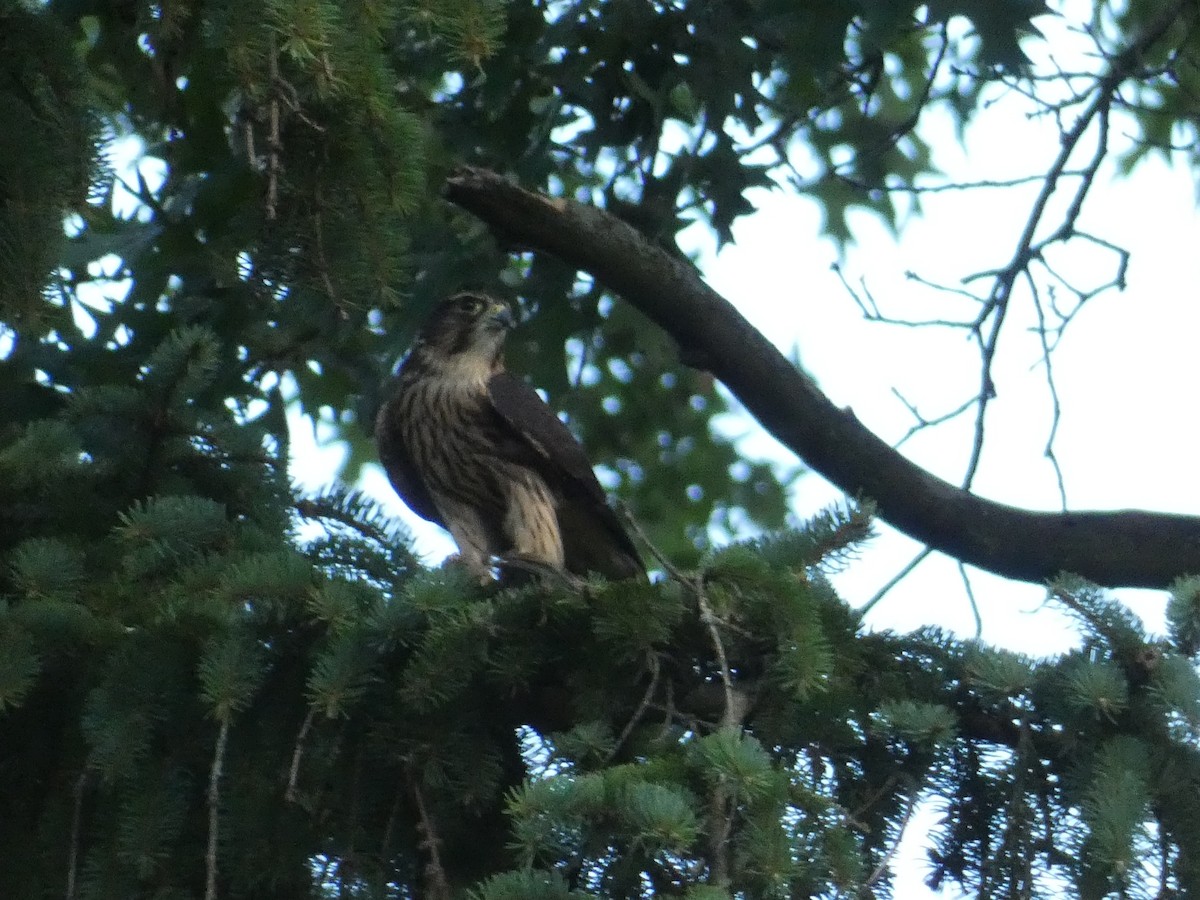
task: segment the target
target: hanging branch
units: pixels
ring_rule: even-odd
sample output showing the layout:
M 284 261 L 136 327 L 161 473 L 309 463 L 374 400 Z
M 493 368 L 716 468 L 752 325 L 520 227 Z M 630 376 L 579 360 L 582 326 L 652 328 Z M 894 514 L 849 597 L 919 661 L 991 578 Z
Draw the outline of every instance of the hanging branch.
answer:
M 617 738 L 612 748 L 604 757 L 603 764 L 607 765 L 613 761 L 627 740 L 644 716 L 650 705 L 659 686 L 661 667 L 657 653 L 651 652 L 648 656 L 648 665 L 651 675 L 649 683 L 637 707 Z
M 278 209 L 278 190 L 281 168 L 281 156 L 283 148 L 280 129 L 280 105 L 279 90 L 280 76 L 277 44 L 274 32 L 270 35 L 268 53 L 272 96 L 269 105 L 268 153 L 266 162 L 267 176 L 267 187 L 265 207 L 266 221 L 273 222 L 277 219 Z
M 299 769 L 301 764 L 307 736 L 313 725 L 316 712 L 315 707 L 310 707 L 300 728 L 295 741 L 285 794 L 285 799 L 289 802 L 295 802 L 297 798 L 297 785 Z
M 870 888 L 879 882 L 888 873 L 889 868 L 897 853 L 916 808 L 920 795 L 918 790 L 914 789 L 906 801 L 904 811 L 900 820 L 895 839 L 880 860 L 874 870 L 864 883 L 863 887 Z
M 969 276 L 964 283 L 986 279 L 992 282 L 986 294 L 978 295 L 959 287 L 933 283 L 910 272 L 908 277 L 930 287 L 965 297 L 977 311 L 963 320 L 912 320 L 883 314 L 864 287 L 865 300 L 841 275 L 843 284 L 869 321 L 914 327 L 933 325 L 967 329 L 979 354 L 979 382 L 975 393 L 948 413 L 928 420 L 901 397 L 916 421 L 897 446 L 915 434 L 974 410 L 971 450 L 960 487 L 971 489 L 982 457 L 987 409 L 996 396 L 992 372 L 1016 282 L 1022 277 L 1029 282 L 1044 352 L 1042 360 L 1054 411 L 1045 453 L 1055 472 L 1064 511 L 1067 507 L 1064 479 L 1053 449 L 1061 413 L 1049 353 L 1086 300 L 1112 288 L 1124 289 L 1129 251 L 1079 230 L 1077 222 L 1109 149 L 1109 113 L 1121 84 L 1141 71 L 1143 56 L 1187 10 L 1187 0 L 1175 0 L 1122 51 L 1107 55 L 1107 71 L 1090 77 L 1089 87 L 1065 101 L 1050 103 L 1019 83 L 1009 85 L 1059 120 L 1061 132 L 1057 154 L 1044 174 L 1017 179 L 1007 184 L 1038 182 L 1040 186 L 1008 264 Z M 1076 240 L 1102 247 L 1115 255 L 1114 276 L 1089 291 L 1074 288 L 1045 260 L 1048 248 Z M 1058 321 L 1051 325 L 1030 270 L 1034 264 L 1077 296 L 1075 307 L 1065 313 L 1050 305 Z M 1053 199 L 1067 178 L 1074 180 L 1065 211 L 1050 233 L 1037 239 Z M 1085 165 L 1068 168 L 1086 134 L 1096 131 L 1095 145 Z M 1065 110 L 1077 105 L 1082 107 L 1070 127 L 1062 126 Z M 994 185 L 987 182 L 941 187 L 964 189 Z M 1058 72 L 1055 82 L 1072 77 Z M 1097 37 L 1097 54 L 1106 54 Z
M 73 791 L 73 804 L 71 824 L 66 893 L 66 900 L 74 900 L 76 892 L 76 884 L 81 833 L 83 800 L 89 773 L 85 770 L 77 779 Z
M 217 900 L 217 879 L 218 861 L 220 784 L 229 732 L 229 716 L 221 716 L 220 724 L 210 774 L 207 796 L 208 808 L 208 836 L 206 854 L 206 879 L 205 900 Z
M 449 900 L 451 892 L 447 875 L 440 856 L 441 839 L 438 835 L 435 825 L 427 809 L 422 790 L 415 776 L 410 775 L 410 785 L 414 798 L 419 818 L 417 827 L 421 835 L 420 848 L 428 854 L 425 870 L 427 893 L 431 900 Z
M 729 839 L 733 826 L 734 805 L 729 791 L 725 785 L 719 784 L 714 787 L 709 803 L 709 815 L 711 832 L 709 836 L 709 871 L 708 883 L 721 888 L 728 888 L 730 881 Z
M 622 507 L 621 511 L 630 529 L 676 582 L 687 589 L 695 596 L 700 620 L 708 632 L 719 668 L 724 698 L 723 712 L 719 723 L 721 727 L 740 727 L 748 710 L 748 704 L 741 691 L 735 688 L 724 645 L 718 627 L 724 623 L 715 613 L 708 601 L 703 574 L 688 574 L 676 568 L 650 539 L 627 507 Z

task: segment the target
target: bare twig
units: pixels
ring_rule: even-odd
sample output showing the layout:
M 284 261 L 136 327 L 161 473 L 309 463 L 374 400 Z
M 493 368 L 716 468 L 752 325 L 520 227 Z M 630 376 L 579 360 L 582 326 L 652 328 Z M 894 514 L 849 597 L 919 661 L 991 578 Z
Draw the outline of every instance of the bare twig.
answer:
M 272 94 L 268 112 L 269 120 L 267 170 L 266 220 L 271 223 L 277 218 L 278 186 L 281 163 L 282 144 L 280 130 L 280 99 L 278 86 L 281 82 L 275 36 L 272 31 L 268 50 L 270 79 L 272 84 Z
M 208 810 L 208 833 L 206 855 L 206 879 L 205 900 L 217 900 L 217 890 L 219 827 L 220 783 L 230 726 L 228 717 L 224 715 L 221 719 L 211 767 L 207 794 Z
M 341 312 L 342 306 L 332 279 L 330 262 L 326 250 L 322 208 L 324 203 L 322 193 L 318 187 L 314 197 L 315 203 L 312 216 L 315 238 L 315 248 L 317 252 L 317 264 L 323 286 L 330 301 Z
M 920 116 L 928 104 L 934 84 L 940 71 L 949 47 L 946 24 L 942 22 L 938 28 L 939 44 L 928 75 L 924 81 L 921 93 L 914 100 L 912 113 L 889 133 L 885 145 L 889 148 L 895 147 L 901 139 L 910 133 L 919 124 Z
M 721 722 L 721 726 L 741 724 L 738 708 L 742 704 L 736 704 L 731 673 L 722 639 L 717 628 L 719 620 L 709 604 L 703 584 L 697 579 L 693 585 L 702 622 L 708 631 L 718 661 L 725 698 L 725 707 Z
M 253 121 L 248 115 L 241 123 L 245 157 L 250 166 L 257 168 L 257 165 Z
M 650 539 L 627 505 L 623 502 L 618 504 L 618 508 L 630 529 L 672 579 L 682 584 L 690 586 L 693 579 L 690 575 L 677 568 Z
M 984 179 L 973 181 L 949 182 L 927 185 L 889 184 L 883 189 L 891 193 L 928 194 L 933 193 L 956 192 L 995 189 L 1005 189 L 1043 181 L 1045 174 L 1032 174 L 1008 179 Z M 1080 170 L 1065 170 L 1061 177 L 1081 177 L 1084 173 Z
M 316 712 L 315 707 L 310 706 L 298 733 L 294 746 L 285 795 L 285 799 L 289 802 L 295 802 L 297 798 L 297 788 L 298 774 L 307 736 L 313 725 Z
M 986 304 L 986 299 L 958 285 L 947 285 L 928 279 L 913 271 L 905 271 L 905 277 L 909 280 L 941 292 L 947 293 L 964 298 L 979 306 Z M 969 329 L 975 327 L 975 317 L 969 320 L 950 320 L 945 323 L 955 327 Z
M 701 621 L 709 634 L 718 663 L 725 697 L 725 707 L 720 725 L 740 725 L 745 712 L 745 704 L 736 701 L 731 672 L 723 642 L 717 627 L 722 622 L 713 610 L 708 600 L 702 576 L 691 575 L 683 572 L 674 566 L 649 539 L 645 532 L 626 506 L 622 505 L 621 510 L 630 528 L 674 580 L 691 590 L 696 599 Z
M 1118 87 L 1140 67 L 1143 54 L 1161 38 L 1187 7 L 1187 0 L 1175 0 L 1124 50 L 1109 56 L 1108 72 L 1094 79 L 1090 89 L 1091 99 L 1070 128 L 1062 132 L 1059 151 L 1046 174 L 1009 263 L 995 273 L 980 273 L 994 276 L 992 289 L 976 323 L 976 333 L 981 353 L 981 379 L 971 452 L 962 483 L 964 490 L 972 486 L 982 455 L 985 418 L 988 404 L 995 394 L 991 371 L 1013 288 L 1018 276 L 1027 271 L 1029 264 L 1051 244 L 1071 239 L 1085 199 L 1093 183 L 1100 163 L 1107 154 L 1108 114 Z M 1084 135 L 1096 121 L 1099 125 L 1096 148 L 1060 224 L 1051 235 L 1035 243 L 1035 235 L 1060 180 L 1067 173 L 1067 165 Z
M 651 679 L 637 707 L 617 739 L 612 749 L 604 756 L 605 766 L 613 760 L 649 708 L 659 685 L 661 669 L 661 665 L 657 654 L 651 652 L 648 656 Z
M 390 871 L 387 864 L 389 859 L 389 849 L 397 821 L 402 807 L 404 796 L 404 789 L 398 789 L 388 816 L 380 843 L 379 857 L 380 861 L 380 875 L 382 880 L 387 881 L 386 873 Z
M 730 884 L 729 840 L 733 825 L 734 809 L 733 799 L 728 788 L 723 783 L 714 786 L 709 802 L 710 831 L 709 836 L 709 872 L 708 883 L 718 887 L 726 887 Z
M 900 782 L 900 775 L 891 773 L 878 788 L 852 811 L 839 806 L 841 817 L 848 825 L 860 830 L 866 830 L 866 826 L 861 821 L 862 817 L 896 788 Z
M 981 638 L 983 626 L 979 605 L 965 567 L 962 562 L 958 562 L 957 566 L 968 600 L 973 615 L 975 626 L 975 632 L 974 637 L 977 641 Z
M 1051 464 L 1055 473 L 1062 509 L 1067 510 L 1067 498 L 1063 473 L 1054 449 L 1062 412 L 1052 362 L 1052 349 L 1046 320 L 1040 293 L 1033 278 L 1027 276 L 1028 284 L 1033 300 L 1039 324 L 1037 330 L 1042 349 L 1041 362 L 1052 404 L 1051 425 L 1044 450 L 1044 454 Z
M 907 400 L 897 389 L 893 388 L 892 392 L 905 406 L 916 421 L 893 445 L 897 449 L 921 431 L 933 428 L 952 420 L 958 417 L 970 409 L 976 402 L 977 398 L 972 397 L 945 413 L 930 419 L 921 414 L 914 404 Z
M 422 836 L 420 848 L 428 854 L 425 870 L 427 896 L 433 900 L 450 900 L 451 892 L 448 879 L 440 857 L 441 841 L 433 821 L 427 809 L 423 793 L 416 777 L 410 774 L 410 785 L 418 812 L 418 829 Z
M 926 546 L 906 565 L 886 583 L 864 604 L 858 610 L 859 617 L 864 616 L 889 592 L 933 552 L 932 547 Z
M 84 794 L 88 780 L 88 773 L 86 769 L 77 779 L 73 790 L 73 800 L 66 891 L 65 896 L 67 900 L 74 900 L 76 892 L 76 884 L 82 822 L 82 814 Z
M 918 801 L 919 794 L 915 789 L 909 797 L 901 820 L 896 838 L 892 845 L 863 885 L 868 888 L 877 883 L 884 875 L 898 850 L 906 830 L 910 822 Z

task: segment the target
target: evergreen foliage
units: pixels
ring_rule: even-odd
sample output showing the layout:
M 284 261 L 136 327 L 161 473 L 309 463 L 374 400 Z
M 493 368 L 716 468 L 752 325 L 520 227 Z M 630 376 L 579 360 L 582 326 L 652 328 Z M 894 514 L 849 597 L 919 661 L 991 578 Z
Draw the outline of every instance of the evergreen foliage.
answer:
M 923 104 L 942 104 L 963 122 L 980 96 L 969 79 L 925 90 L 930 31 L 964 18 L 975 32 L 947 49 L 959 66 L 1016 69 L 1037 3 L 739 3 L 243 0 L 9 2 L 0 12 L 0 431 L 0 894 L 23 898 L 451 898 L 887 896 L 896 839 L 922 802 L 944 813 L 928 840 L 931 884 L 957 884 L 982 896 L 1115 896 L 1200 894 L 1200 679 L 1200 582 L 1178 581 L 1162 639 L 1100 590 L 1065 579 L 1050 594 L 1079 620 L 1082 646 L 1058 658 L 1032 660 L 926 629 L 909 635 L 867 631 L 826 579 L 870 536 L 870 506 L 835 508 L 804 524 L 786 519 L 786 481 L 708 426 L 728 406 L 708 376 L 680 366 L 666 337 L 552 260 L 503 257 L 475 224 L 439 205 L 435 191 L 452 162 L 490 162 L 533 186 L 607 202 L 667 246 L 692 215 L 723 239 L 778 164 L 750 158 L 729 127 L 778 129 L 770 146 L 805 140 L 831 174 L 805 186 L 826 208 L 828 233 L 845 241 L 848 208 L 894 216 L 885 181 L 929 171 L 929 150 L 910 124 Z M 362 464 L 379 381 L 430 303 L 454 287 L 517 285 L 535 320 L 513 358 L 566 412 L 665 558 L 648 583 L 482 589 L 454 566 L 422 567 L 404 531 L 368 498 L 340 486 L 309 496 L 288 482 L 287 403 L 339 429 Z M 1189 85 L 1157 80 L 1155 129 L 1186 119 Z M 117 172 L 111 153 L 123 138 L 140 143 L 140 169 Z
M 6 825 L 10 885 L 32 897 L 76 878 L 78 896 L 197 895 L 207 873 L 222 896 L 322 896 L 330 890 L 389 897 L 403 883 L 428 892 L 471 887 L 477 897 L 593 895 L 797 896 L 885 889 L 892 842 L 916 803 L 937 797 L 947 812 L 934 834 L 933 877 L 988 892 L 1032 888 L 1035 870 L 1076 882 L 1087 896 L 1127 889 L 1153 876 L 1190 889 L 1191 798 L 1176 787 L 1198 779 L 1196 677 L 1188 657 L 1149 638 L 1129 613 L 1087 586 L 1063 585 L 1055 593 L 1085 624 L 1086 645 L 1063 658 L 1033 661 L 940 635 L 865 633 L 820 573 L 867 533 L 862 511 L 832 511 L 798 530 L 723 548 L 698 569 L 646 585 L 590 584 L 581 593 L 542 587 L 483 592 L 455 568 L 421 571 L 370 503 L 346 492 L 308 498 L 291 495 L 277 466 L 247 466 L 210 494 L 211 445 L 185 439 L 171 459 L 169 484 L 188 492 L 133 499 L 106 523 L 80 522 L 71 505 L 50 505 L 43 529 L 68 536 L 84 525 L 92 539 L 29 537 L 8 553 L 0 678 L 5 720 L 5 792 L 16 812 Z M 132 453 L 106 459 L 84 450 L 76 487 L 132 483 L 146 460 Z M 163 399 L 156 380 L 148 378 L 92 428 L 119 427 L 130 407 Z M 267 527 L 281 516 L 330 524 L 305 541 Z M 8 509 L 30 507 L 45 485 L 9 486 Z M 182 431 L 205 432 L 219 413 L 196 403 Z M 59 418 L 64 448 L 83 445 L 69 404 Z M 234 497 L 265 489 L 272 501 L 233 512 Z M 160 351 L 165 359 L 193 345 L 172 335 Z

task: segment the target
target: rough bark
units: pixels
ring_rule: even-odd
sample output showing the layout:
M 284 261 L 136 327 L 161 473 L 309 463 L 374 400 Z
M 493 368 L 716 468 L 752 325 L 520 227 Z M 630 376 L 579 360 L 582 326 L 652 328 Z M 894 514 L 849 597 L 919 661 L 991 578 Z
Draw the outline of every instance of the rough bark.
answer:
M 725 299 L 707 286 L 693 267 L 649 243 L 633 227 L 594 207 L 528 192 L 491 171 L 463 166 L 446 181 L 446 198 L 480 218 L 505 242 L 548 252 L 588 273 L 635 306 L 673 337 L 686 364 L 707 370 L 722 381 L 766 429 L 810 466 L 852 497 L 873 499 L 881 518 L 904 533 L 960 561 L 1011 579 L 1042 583 L 1065 571 L 1080 575 L 1100 585 L 1163 588 L 1179 575 L 1200 572 L 1200 518 L 1141 510 L 1044 512 L 1022 509 L 985 499 L 944 481 L 917 466 L 866 428 L 850 410 L 836 407 Z

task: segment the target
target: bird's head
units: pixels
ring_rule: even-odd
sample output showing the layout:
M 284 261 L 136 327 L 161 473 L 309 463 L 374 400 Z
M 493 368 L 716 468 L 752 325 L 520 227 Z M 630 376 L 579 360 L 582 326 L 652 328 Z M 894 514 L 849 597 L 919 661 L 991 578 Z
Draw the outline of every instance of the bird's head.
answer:
M 475 375 L 485 378 L 502 367 L 501 357 L 506 334 L 516 324 L 511 310 L 505 302 L 481 293 L 465 292 L 451 296 L 438 304 L 420 331 L 414 349 L 425 365 L 445 369 L 461 370 L 462 376 Z

